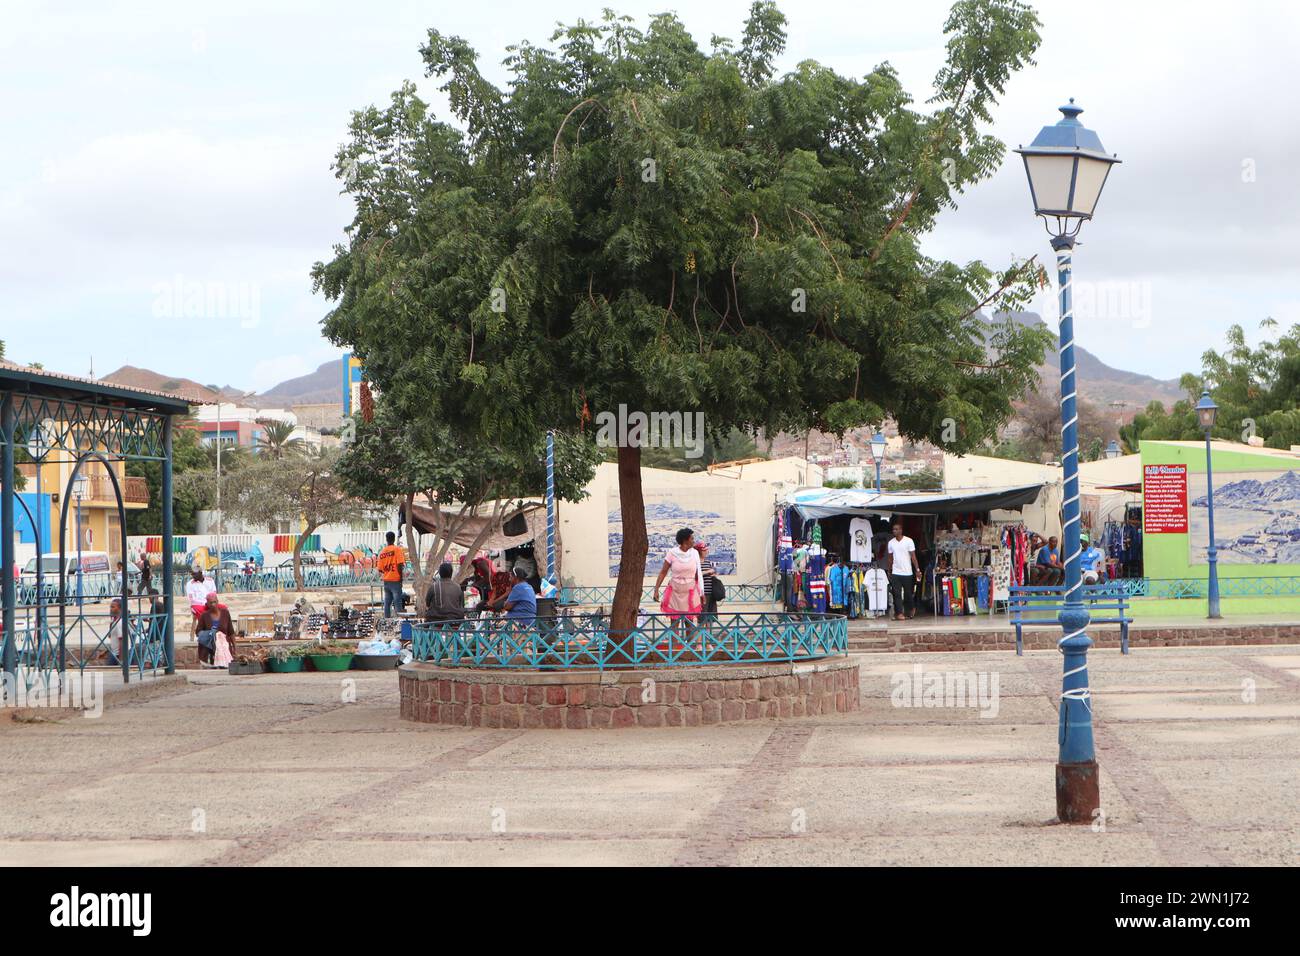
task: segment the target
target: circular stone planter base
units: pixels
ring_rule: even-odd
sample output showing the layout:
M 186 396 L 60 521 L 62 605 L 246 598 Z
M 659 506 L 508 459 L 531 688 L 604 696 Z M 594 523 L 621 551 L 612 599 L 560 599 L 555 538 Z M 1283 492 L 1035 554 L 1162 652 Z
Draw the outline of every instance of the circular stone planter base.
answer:
M 846 657 L 796 663 L 744 663 L 671 668 L 555 672 L 475 669 L 418 662 L 399 667 L 400 717 L 419 722 L 495 728 L 535 728 L 568 729 L 687 726 L 781 717 L 786 718 L 849 712 L 859 708 L 859 663 Z

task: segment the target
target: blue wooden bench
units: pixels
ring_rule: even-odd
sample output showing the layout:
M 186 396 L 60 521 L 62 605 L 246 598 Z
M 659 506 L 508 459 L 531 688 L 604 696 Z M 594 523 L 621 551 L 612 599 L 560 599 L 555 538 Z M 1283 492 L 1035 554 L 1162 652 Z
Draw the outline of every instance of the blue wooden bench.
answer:
M 1022 627 L 1026 624 L 1056 623 L 1058 614 L 1064 603 L 1065 585 L 1050 586 L 1013 586 L 1010 591 L 1009 609 L 1016 632 L 1016 652 L 1019 657 L 1023 655 Z M 1129 625 L 1133 620 L 1129 614 L 1129 598 L 1122 585 L 1103 583 L 1082 586 L 1082 599 L 1090 614 L 1090 623 L 1118 623 L 1121 631 L 1121 652 L 1126 655 L 1129 650 L 1128 633 Z

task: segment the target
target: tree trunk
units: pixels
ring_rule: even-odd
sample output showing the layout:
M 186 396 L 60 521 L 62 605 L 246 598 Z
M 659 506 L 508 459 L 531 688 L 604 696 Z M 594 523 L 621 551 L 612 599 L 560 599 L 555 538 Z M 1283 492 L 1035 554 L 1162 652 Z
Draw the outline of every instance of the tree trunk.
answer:
M 640 447 L 619 446 L 617 456 L 622 534 L 622 544 L 620 566 L 610 618 L 610 638 L 621 653 L 616 652 L 614 663 L 631 663 L 631 634 L 636 625 L 644 581 L 648 544 L 642 488 Z
M 419 537 L 415 531 L 412 521 L 412 508 L 416 494 L 412 492 L 403 497 L 405 519 L 406 554 L 412 569 L 414 594 L 417 613 L 422 617 L 425 610 L 424 599 L 428 585 L 428 579 L 419 555 Z
M 303 533 L 297 536 L 292 554 L 293 562 L 293 569 L 296 589 L 300 592 L 304 590 L 304 583 L 301 565 L 301 553 L 307 534 Z

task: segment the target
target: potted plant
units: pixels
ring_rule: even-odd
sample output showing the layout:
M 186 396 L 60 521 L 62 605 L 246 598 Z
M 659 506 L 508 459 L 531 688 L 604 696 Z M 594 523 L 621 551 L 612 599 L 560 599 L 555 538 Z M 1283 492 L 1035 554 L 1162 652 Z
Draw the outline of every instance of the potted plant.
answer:
M 268 653 L 267 666 L 272 673 L 301 672 L 305 665 L 304 652 L 306 648 L 300 645 L 290 646 L 280 645 L 271 648 Z
M 336 641 L 326 641 L 308 646 L 305 650 L 306 655 L 310 660 L 314 669 L 318 671 L 343 671 L 350 668 L 355 652 L 355 648 L 353 644 Z

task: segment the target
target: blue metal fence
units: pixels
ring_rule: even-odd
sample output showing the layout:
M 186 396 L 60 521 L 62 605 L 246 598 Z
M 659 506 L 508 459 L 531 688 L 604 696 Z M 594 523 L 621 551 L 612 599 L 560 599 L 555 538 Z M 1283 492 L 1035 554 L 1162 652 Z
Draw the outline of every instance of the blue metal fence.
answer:
M 1167 599 L 1195 599 L 1206 598 L 1208 594 L 1208 583 L 1206 578 L 1127 578 L 1114 580 L 1106 583 L 1122 587 L 1128 596 Z M 1220 596 L 1257 597 L 1300 595 L 1300 577 L 1291 576 L 1243 577 L 1219 577 Z
M 412 648 L 415 659 L 453 666 L 555 670 L 693 666 L 730 663 L 786 662 L 817 659 L 847 652 L 847 619 L 840 615 L 809 613 L 726 613 L 691 621 L 660 614 L 644 615 L 635 629 L 620 641 L 610 635 L 608 615 L 592 614 L 539 618 L 528 625 L 496 617 L 414 625 Z
M 88 667 L 100 665 L 111 666 L 110 654 L 120 659 L 120 624 L 113 619 L 106 605 L 64 606 L 61 624 L 58 607 L 44 606 L 40 616 L 34 606 L 17 607 L 15 617 L 15 641 L 17 672 L 29 691 L 38 681 L 48 687 L 56 673 L 71 670 L 82 672 Z M 166 613 L 149 610 L 137 610 L 126 614 L 128 640 L 125 652 L 132 671 L 141 676 L 166 667 Z

